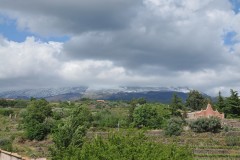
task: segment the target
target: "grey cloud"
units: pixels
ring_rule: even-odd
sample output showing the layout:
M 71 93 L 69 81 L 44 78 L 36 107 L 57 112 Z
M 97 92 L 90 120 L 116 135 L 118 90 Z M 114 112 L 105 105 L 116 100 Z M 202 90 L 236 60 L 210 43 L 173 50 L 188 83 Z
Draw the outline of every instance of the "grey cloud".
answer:
M 164 68 L 168 71 L 174 72 L 181 71 L 188 71 L 193 72 L 205 69 L 216 69 L 225 64 L 229 64 L 230 61 L 226 52 L 222 44 L 222 28 L 225 22 L 218 20 L 214 23 L 210 23 L 205 10 L 201 11 L 199 9 L 197 13 L 190 11 L 179 17 L 178 10 L 174 8 L 168 12 L 159 14 L 156 14 L 147 7 L 144 10 L 140 12 L 137 18 L 132 22 L 131 27 L 120 31 L 96 32 L 86 33 L 75 37 L 65 44 L 64 48 L 66 54 L 68 54 L 74 58 L 85 59 L 109 60 L 114 61 L 116 65 L 122 66 L 140 73 L 147 69 L 141 69 L 151 66 L 155 68 Z M 144 73 L 156 74 L 155 70 L 150 69 Z
M 141 6 L 142 2 L 138 0 L 124 1 L 126 0 L 100 0 L 88 0 L 84 1 L 72 0 L 64 1 L 66 0 L 55 0 L 47 1 L 49 0 L 36 1 L 28 0 L 20 1 L 16 1 L 0 0 L 1 5 L 0 7 L 0 11 L 4 12 L 17 18 L 18 22 L 21 27 L 25 27 L 29 29 L 34 32 L 37 32 L 45 34 L 53 34 L 51 33 L 60 34 L 78 34 L 86 31 L 99 30 L 114 30 L 126 27 L 128 26 L 129 22 L 136 14 L 137 8 Z

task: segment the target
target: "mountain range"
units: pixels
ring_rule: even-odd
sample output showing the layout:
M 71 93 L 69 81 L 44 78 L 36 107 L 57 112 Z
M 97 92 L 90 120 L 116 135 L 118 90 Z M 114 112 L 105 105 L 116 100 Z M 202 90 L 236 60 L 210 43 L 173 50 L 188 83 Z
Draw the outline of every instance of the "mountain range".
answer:
M 175 93 L 184 100 L 186 100 L 188 94 L 192 89 L 185 87 L 127 87 L 107 88 L 95 89 L 97 88 L 86 87 L 80 86 L 82 87 L 69 87 L 51 88 L 29 89 L 16 90 L 6 91 L 0 91 L 0 98 L 24 99 L 28 99 L 32 97 L 37 98 L 44 98 L 50 101 L 58 101 L 75 100 L 83 98 L 99 99 L 106 100 L 130 100 L 134 98 L 144 98 L 149 101 L 152 101 L 166 103 L 170 102 L 173 94 Z

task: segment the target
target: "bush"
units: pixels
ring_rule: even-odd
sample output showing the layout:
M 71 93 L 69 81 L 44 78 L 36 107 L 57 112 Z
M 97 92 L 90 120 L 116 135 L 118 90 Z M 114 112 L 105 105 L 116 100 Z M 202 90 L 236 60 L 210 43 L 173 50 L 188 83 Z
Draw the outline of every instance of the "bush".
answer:
M 227 145 L 228 146 L 240 146 L 240 137 L 236 136 L 226 136 L 225 141 Z
M 79 148 L 72 148 L 65 153 L 62 159 L 76 159 L 80 160 L 93 159 L 98 160 L 96 159 L 113 160 L 164 160 L 168 159 L 175 160 L 179 160 L 183 159 L 185 160 L 189 160 L 193 159 L 192 149 L 184 146 L 180 146 L 173 144 L 163 144 L 149 141 L 143 134 L 135 135 L 126 134 L 126 133 L 124 134 L 110 134 L 107 138 L 103 138 L 98 136 L 91 141 L 85 141 L 81 149 Z
M 53 139 L 54 145 L 50 149 L 52 157 L 53 160 L 63 159 L 63 154 L 69 150 L 74 147 L 79 148 L 83 145 L 83 139 L 85 135 L 87 130 L 90 126 L 92 121 L 92 115 L 89 109 L 84 105 L 80 106 L 77 106 L 73 109 L 72 114 L 59 124 L 53 133 Z
M 12 150 L 12 144 L 11 140 L 7 139 L 0 139 L 0 148 L 4 150 L 9 151 L 11 152 Z
M 16 108 L 26 108 L 28 104 L 29 103 L 25 100 L 17 100 L 15 105 L 13 106 Z
M 221 122 L 219 118 L 215 117 L 212 117 L 208 118 L 200 118 L 196 120 L 191 123 L 190 124 L 190 128 L 195 132 L 201 133 L 204 132 L 209 132 L 216 133 L 220 131 L 221 127 Z
M 184 121 L 180 118 L 171 118 L 168 122 L 166 127 L 165 128 L 165 135 L 174 136 L 172 135 L 177 136 L 178 136 L 182 133 L 183 129 L 183 127 Z
M 93 118 L 94 118 L 94 120 L 93 124 L 97 127 L 110 127 L 114 128 L 117 127 L 117 126 L 119 119 L 118 117 L 114 115 L 108 110 L 105 109 L 101 111 L 96 113 Z
M 4 116 L 9 116 L 9 115 L 14 113 L 15 112 L 11 109 L 0 109 L 0 114 Z
M 148 104 L 144 104 L 144 105 L 139 106 L 134 109 L 133 114 L 133 122 L 134 126 L 140 128 L 140 127 L 157 128 L 161 128 L 163 120 L 163 119 L 160 115 L 156 107 L 152 105 Z
M 34 139 L 39 140 L 43 140 L 51 130 L 51 126 L 46 122 L 48 122 L 47 119 L 52 116 L 52 112 L 51 108 L 46 100 L 42 99 L 43 100 L 35 100 L 31 101 L 31 102 L 24 113 L 22 113 L 23 119 L 23 123 L 25 131 L 25 133 L 28 139 L 32 140 Z

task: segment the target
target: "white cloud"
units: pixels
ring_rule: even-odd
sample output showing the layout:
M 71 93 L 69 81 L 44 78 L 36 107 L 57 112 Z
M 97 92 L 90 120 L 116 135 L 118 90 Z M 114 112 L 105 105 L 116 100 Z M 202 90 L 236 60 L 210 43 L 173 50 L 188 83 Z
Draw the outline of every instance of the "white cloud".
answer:
M 59 56 L 62 45 L 62 44 L 57 42 L 53 42 L 45 43 L 36 41 L 33 37 L 28 37 L 25 42 L 21 43 L 5 40 L 7 39 L 2 39 L 0 45 L 0 58 L 1 56 L 0 63 L 1 64 L 0 71 L 0 79 L 4 79 L 22 77 L 38 76 L 45 75 L 49 74 L 54 74 L 54 69 L 58 67 L 59 63 L 57 59 L 55 59 Z M 50 73 L 48 69 L 50 69 L 51 73 Z
M 48 35 L 71 35 L 70 39 L 67 43 L 47 42 L 39 42 L 30 37 L 23 43 L 12 42 L 0 37 L 0 79 L 5 81 L 17 78 L 23 78 L 27 84 L 32 77 L 39 78 L 41 74 L 45 81 L 36 83 L 49 83 L 47 79 L 52 79 L 54 84 L 85 85 L 132 85 L 155 86 L 187 86 L 201 90 L 211 94 L 216 94 L 217 90 L 224 90 L 225 94 L 229 88 L 238 89 L 240 77 L 238 70 L 240 66 L 240 43 L 233 44 L 230 48 L 224 45 L 224 35 L 228 32 L 233 31 L 237 33 L 236 40 L 240 40 L 240 14 L 235 14 L 229 0 L 158 0 L 128 1 L 118 0 L 115 4 L 110 0 L 104 0 L 105 3 L 96 0 L 82 1 L 71 0 L 67 2 L 61 0 L 59 4 L 54 0 L 50 2 L 45 0 L 36 2 L 28 0 L 14 3 L 6 0 L 0 0 L 4 4 L 0 6 L 0 12 L 16 19 L 18 27 L 25 28 L 38 34 Z

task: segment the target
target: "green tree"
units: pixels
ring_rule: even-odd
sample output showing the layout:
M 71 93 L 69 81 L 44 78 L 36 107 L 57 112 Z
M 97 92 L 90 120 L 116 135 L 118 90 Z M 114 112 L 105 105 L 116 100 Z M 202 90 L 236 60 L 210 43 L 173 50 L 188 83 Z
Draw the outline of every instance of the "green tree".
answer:
M 92 120 L 92 115 L 90 111 L 85 105 L 80 105 L 82 106 L 74 106 L 76 107 L 68 118 L 60 124 L 58 126 L 54 132 L 53 135 L 53 139 L 54 145 L 51 149 L 52 159 L 55 160 L 62 159 L 63 154 L 71 152 L 72 148 L 79 148 L 83 145 L 83 141 L 86 134 L 87 129 L 90 127 Z
M 171 113 L 172 116 L 181 116 L 180 108 L 181 109 L 183 109 L 183 106 L 182 99 L 178 97 L 176 93 L 174 93 L 172 99 L 172 100 L 169 106 Z
M 238 94 L 238 92 L 231 89 L 230 92 L 231 93 L 230 98 L 229 96 L 226 100 L 226 105 L 223 110 L 224 112 L 227 116 L 228 117 L 239 117 L 240 115 L 240 102 Z
M 162 118 L 158 113 L 157 108 L 150 104 L 144 104 L 146 105 L 142 105 L 135 108 L 133 115 L 133 120 L 134 126 L 139 127 L 159 128 L 161 127 L 163 119 Z
M 224 109 L 226 106 L 224 99 L 222 96 L 220 91 L 219 91 L 216 105 L 218 109 L 222 112 L 224 111 Z
M 130 102 L 130 104 L 128 116 L 128 123 L 131 124 L 132 123 L 134 118 L 133 119 L 133 115 L 135 108 L 139 105 L 147 104 L 146 103 L 146 99 L 142 98 L 138 98 L 140 99 L 132 99 Z
M 200 110 L 207 105 L 207 101 L 206 98 L 204 98 L 202 94 L 195 90 L 192 90 L 188 95 L 188 96 L 186 100 L 186 107 L 194 110 Z
M 42 99 L 41 100 L 37 100 L 31 101 L 31 102 L 27 107 L 25 114 L 23 114 L 23 122 L 27 138 L 31 140 L 35 139 L 38 140 L 43 140 L 51 130 L 51 124 L 47 123 L 48 122 L 47 119 L 52 116 L 52 112 L 51 108 L 49 104 L 46 100 Z

